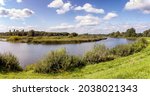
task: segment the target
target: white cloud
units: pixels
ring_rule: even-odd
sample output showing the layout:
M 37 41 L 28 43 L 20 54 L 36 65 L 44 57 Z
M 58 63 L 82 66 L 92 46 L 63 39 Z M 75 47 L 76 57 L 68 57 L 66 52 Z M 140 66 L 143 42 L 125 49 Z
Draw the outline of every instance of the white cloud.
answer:
M 111 12 L 107 14 L 103 19 L 105 20 L 109 20 L 118 16 L 116 13 Z
M 104 12 L 104 10 L 102 9 L 98 9 L 93 7 L 91 4 L 87 3 L 82 6 L 84 7 L 79 6 L 74 9 L 75 10 L 83 10 L 90 13 L 99 13 L 103 14 Z
M 76 27 L 74 25 L 70 25 L 66 23 L 61 23 L 63 24 L 57 25 L 59 26 L 49 27 L 49 30 L 55 31 L 62 30 L 66 30 L 71 29 Z
M 21 0 L 15 0 L 18 2 L 16 3 L 21 3 L 23 1 Z
M 5 6 L 5 2 L 10 0 L 0 0 L 0 4 L 1 6 Z M 21 3 L 23 1 L 21 0 L 16 0 L 17 3 Z
M 9 25 L 11 26 L 5 25 L 0 24 L 0 32 L 8 32 L 10 30 L 15 30 L 13 29 L 18 30 L 23 30 L 24 29 L 26 31 L 33 29 L 34 30 L 41 30 L 39 27 L 35 26 L 28 25 L 20 26 L 13 26 Z
M 63 14 L 71 10 L 72 6 L 73 5 L 69 2 L 65 3 L 61 0 L 55 0 L 51 2 L 48 6 L 50 8 L 57 8 L 56 12 L 58 13 L 56 14 Z
M 92 33 L 96 31 L 92 31 L 96 29 L 94 28 L 97 27 L 100 23 L 100 18 L 89 14 L 90 15 L 80 16 L 76 16 L 75 18 L 76 24 L 72 25 L 70 24 L 64 23 L 60 25 L 51 27 L 48 28 L 48 31 L 63 32 L 71 32 L 86 33 Z
M 140 10 L 144 13 L 146 14 L 150 14 L 150 0 L 130 0 L 126 3 L 125 8 L 127 10 Z
M 48 6 L 48 7 L 53 8 L 59 8 L 63 6 L 64 4 L 62 0 L 55 0 L 51 2 Z
M 22 9 L 18 9 L 12 8 L 14 9 L 8 9 L 1 7 L 0 8 L 0 17 L 9 17 L 11 19 L 23 19 L 27 17 L 29 17 L 35 13 L 31 10 L 26 8 Z
M 100 18 L 89 14 L 85 16 L 76 16 L 75 18 L 78 23 L 77 25 L 80 26 L 95 26 L 99 24 L 100 24 Z
M 72 5 L 70 4 L 72 3 L 67 2 L 69 3 L 65 3 L 62 7 L 62 8 L 56 10 L 57 14 L 63 14 L 69 11 L 70 11 Z
M 5 4 L 5 0 L 0 0 L 0 5 L 4 6 Z

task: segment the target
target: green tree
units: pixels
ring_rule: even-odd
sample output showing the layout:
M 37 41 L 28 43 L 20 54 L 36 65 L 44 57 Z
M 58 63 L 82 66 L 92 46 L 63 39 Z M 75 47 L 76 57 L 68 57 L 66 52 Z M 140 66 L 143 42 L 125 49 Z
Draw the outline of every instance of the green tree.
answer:
M 125 37 L 136 37 L 137 33 L 136 35 L 136 30 L 133 28 L 129 28 L 131 29 L 127 29 L 127 31 L 125 33 Z
M 34 30 L 30 30 L 28 33 L 28 36 L 34 36 L 35 35 L 35 31 Z
M 150 29 L 148 30 L 147 30 L 143 32 L 143 36 L 148 37 L 150 37 Z
M 76 37 L 74 36 L 78 36 L 78 34 L 74 32 L 69 35 Z

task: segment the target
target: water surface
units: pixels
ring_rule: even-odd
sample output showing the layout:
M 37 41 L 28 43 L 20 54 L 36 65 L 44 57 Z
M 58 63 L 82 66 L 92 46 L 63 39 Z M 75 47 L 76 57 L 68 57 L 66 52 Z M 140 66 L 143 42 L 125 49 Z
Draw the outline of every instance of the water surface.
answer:
M 94 45 L 97 44 L 104 44 L 106 47 L 111 48 L 115 47 L 117 45 L 122 44 L 126 44 L 131 42 L 133 41 L 121 38 L 108 38 L 108 39 L 95 42 L 90 42 L 78 44 L 65 44 L 49 45 L 35 44 L 19 43 L 13 43 L 7 42 L 3 40 L 4 41 L 0 41 L 0 53 L 10 52 L 11 53 L 16 56 L 19 60 L 20 63 L 23 68 L 27 65 L 30 64 L 32 64 L 36 62 L 40 59 L 50 51 L 59 49 L 60 48 L 66 48 L 66 49 L 69 54 L 76 55 L 82 55 L 86 52 L 93 48 Z

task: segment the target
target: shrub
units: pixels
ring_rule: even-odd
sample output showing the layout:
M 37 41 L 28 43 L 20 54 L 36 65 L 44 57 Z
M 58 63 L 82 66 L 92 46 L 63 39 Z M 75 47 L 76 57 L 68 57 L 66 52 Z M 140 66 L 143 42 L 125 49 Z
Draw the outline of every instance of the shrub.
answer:
M 17 71 L 22 71 L 22 69 L 19 65 L 19 62 L 16 57 L 9 53 L 4 53 L 6 54 L 0 54 L 0 72 L 10 72 L 14 71 L 12 72 Z
M 11 41 L 17 41 L 21 39 L 19 36 L 11 36 L 6 40 Z
M 86 62 L 91 63 L 97 63 L 106 61 L 113 60 L 115 57 L 114 56 L 110 54 L 110 50 L 103 45 L 95 45 L 93 49 L 85 54 L 84 59 Z
M 76 68 L 79 68 L 85 66 L 85 64 L 82 59 L 78 58 L 80 57 L 72 56 L 68 55 L 65 49 L 60 49 L 62 50 L 58 50 L 50 52 L 47 56 L 37 63 L 35 67 L 35 72 L 44 73 L 57 73 L 59 72 L 72 70 Z
M 127 56 L 140 51 L 148 45 L 148 43 L 145 39 L 141 38 L 137 40 L 133 43 L 129 44 L 119 45 L 111 49 L 106 48 L 104 45 L 97 45 L 90 51 L 85 54 L 84 59 L 87 63 L 92 63 L 90 64 L 97 63 L 107 61 L 115 59 L 116 57 L 120 57 Z
M 137 40 L 133 43 L 132 44 L 120 45 L 119 45 L 111 49 L 111 53 L 114 55 L 119 56 L 123 57 L 121 56 L 127 56 L 137 52 L 139 52 L 148 45 L 148 42 L 143 38 L 141 38 Z
M 126 44 L 128 45 L 119 45 L 111 49 L 111 53 L 114 55 L 123 57 L 121 56 L 127 56 L 133 53 L 131 48 L 132 48 L 130 44 Z

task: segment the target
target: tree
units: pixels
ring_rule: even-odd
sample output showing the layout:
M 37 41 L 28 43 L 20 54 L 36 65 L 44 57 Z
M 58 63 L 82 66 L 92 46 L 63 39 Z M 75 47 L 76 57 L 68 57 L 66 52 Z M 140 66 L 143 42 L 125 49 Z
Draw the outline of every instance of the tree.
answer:
M 150 37 L 150 29 L 148 30 L 147 30 L 143 32 L 143 36 L 148 37 Z
M 70 35 L 74 37 L 77 36 L 78 36 L 78 34 L 74 32 L 70 34 Z
M 34 36 L 35 35 L 35 31 L 34 30 L 30 30 L 28 33 L 28 36 Z
M 136 30 L 133 28 L 129 28 L 131 29 L 127 29 L 127 31 L 125 33 L 125 37 L 134 37 L 138 34 L 136 34 Z

